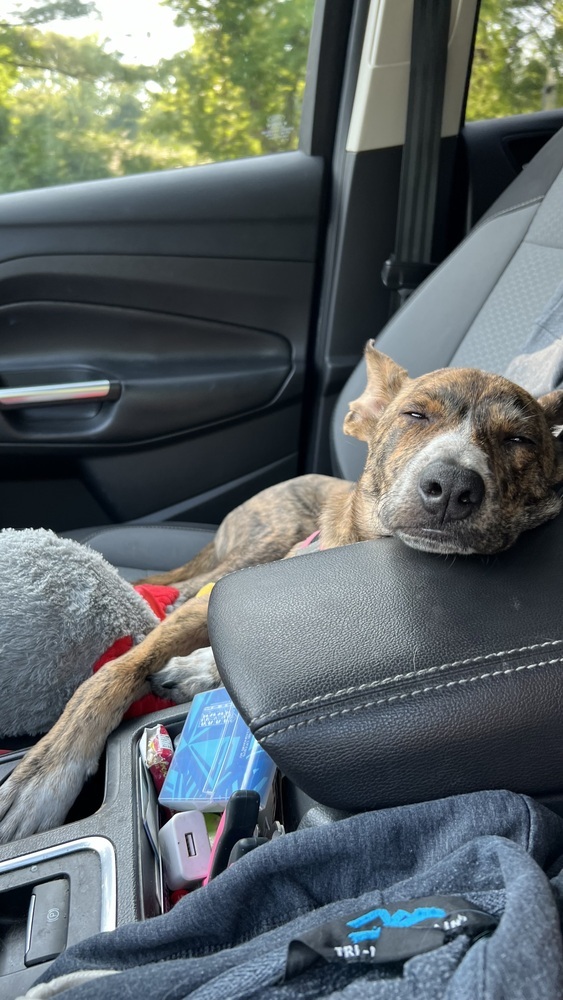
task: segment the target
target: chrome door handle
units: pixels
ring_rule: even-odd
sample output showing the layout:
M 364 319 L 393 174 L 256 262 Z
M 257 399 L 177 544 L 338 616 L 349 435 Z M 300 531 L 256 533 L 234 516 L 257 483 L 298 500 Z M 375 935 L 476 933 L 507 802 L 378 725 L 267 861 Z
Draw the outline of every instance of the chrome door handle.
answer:
M 68 383 L 60 383 L 10 388 L 0 388 L 0 409 L 71 402 L 80 402 L 88 400 L 100 400 L 107 399 L 111 394 L 113 398 L 120 393 L 115 391 L 118 387 L 114 385 L 107 379 L 80 381 Z

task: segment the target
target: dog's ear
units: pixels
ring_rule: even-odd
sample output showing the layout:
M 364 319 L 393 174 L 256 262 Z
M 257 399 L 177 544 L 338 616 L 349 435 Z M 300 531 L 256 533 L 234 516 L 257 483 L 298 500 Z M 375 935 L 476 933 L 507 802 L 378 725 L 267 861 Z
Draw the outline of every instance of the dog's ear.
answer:
M 563 425 L 563 390 L 556 390 L 540 397 L 536 400 L 542 408 L 546 418 L 550 427 L 559 426 Z
M 349 404 L 349 411 L 344 419 L 343 432 L 367 442 L 371 431 L 383 411 L 395 396 L 408 378 L 408 372 L 398 365 L 386 355 L 378 351 L 375 347 L 374 340 L 369 340 L 366 345 L 364 353 L 367 371 L 367 386 L 361 396 Z

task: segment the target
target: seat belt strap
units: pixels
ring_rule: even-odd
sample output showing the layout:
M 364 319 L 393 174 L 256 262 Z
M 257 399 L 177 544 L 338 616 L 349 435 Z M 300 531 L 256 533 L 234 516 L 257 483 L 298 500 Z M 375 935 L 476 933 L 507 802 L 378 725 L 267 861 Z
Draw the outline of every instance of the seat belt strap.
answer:
M 436 266 L 432 261 L 432 249 L 440 153 L 440 145 L 451 7 L 451 0 L 414 0 L 409 89 L 406 130 L 401 167 L 395 249 L 383 266 L 382 275 L 383 284 L 396 293 L 394 305 L 396 309 L 408 295 Z

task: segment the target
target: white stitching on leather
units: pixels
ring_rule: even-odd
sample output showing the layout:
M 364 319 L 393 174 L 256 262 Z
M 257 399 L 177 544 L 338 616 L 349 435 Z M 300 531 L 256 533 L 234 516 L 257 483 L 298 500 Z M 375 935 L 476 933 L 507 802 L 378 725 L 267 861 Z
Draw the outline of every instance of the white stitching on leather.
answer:
M 485 673 L 466 678 L 458 679 L 400 694 L 393 695 L 347 708 L 340 709 L 274 730 L 261 738 L 255 736 L 261 744 L 282 733 L 303 727 L 311 724 L 380 705 L 413 697 L 430 692 L 455 686 L 498 677 L 557 663 L 563 663 L 562 657 Z
M 390 677 L 382 678 L 355 686 L 344 688 L 283 706 L 264 715 L 250 719 L 250 725 L 260 725 L 273 716 L 335 698 L 370 690 L 381 686 L 418 677 L 424 676 L 451 668 L 486 662 L 490 660 L 545 648 L 558 646 L 563 644 L 563 639 L 547 641 L 512 649 L 443 664 L 399 674 Z

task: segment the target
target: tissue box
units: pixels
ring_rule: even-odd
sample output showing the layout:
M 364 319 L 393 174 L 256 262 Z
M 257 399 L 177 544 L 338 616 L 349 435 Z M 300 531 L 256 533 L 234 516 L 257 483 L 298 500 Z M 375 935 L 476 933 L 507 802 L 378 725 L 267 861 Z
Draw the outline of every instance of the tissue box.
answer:
M 179 811 L 193 809 L 210 812 L 223 810 L 232 794 L 239 789 L 252 789 L 260 794 L 262 808 L 266 804 L 275 773 L 275 765 L 257 742 L 239 714 L 224 688 L 218 688 L 195 696 L 159 797 L 160 805 Z

